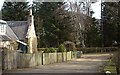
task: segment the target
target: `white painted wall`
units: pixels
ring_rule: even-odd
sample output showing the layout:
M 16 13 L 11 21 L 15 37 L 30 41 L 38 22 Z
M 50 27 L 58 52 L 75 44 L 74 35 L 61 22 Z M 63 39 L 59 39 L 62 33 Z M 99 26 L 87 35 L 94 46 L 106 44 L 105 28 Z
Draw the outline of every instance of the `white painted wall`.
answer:
M 6 31 L 6 22 L 2 20 L 0 20 L 0 35 L 5 35 Z
M 4 36 L 2 35 L 6 36 L 11 40 L 18 40 L 18 38 L 13 31 L 8 25 L 6 21 L 0 20 L 0 37 Z M 3 39 L 1 38 L 0 38 L 1 41 Z M 4 38 L 4 40 L 5 40 L 5 39 Z

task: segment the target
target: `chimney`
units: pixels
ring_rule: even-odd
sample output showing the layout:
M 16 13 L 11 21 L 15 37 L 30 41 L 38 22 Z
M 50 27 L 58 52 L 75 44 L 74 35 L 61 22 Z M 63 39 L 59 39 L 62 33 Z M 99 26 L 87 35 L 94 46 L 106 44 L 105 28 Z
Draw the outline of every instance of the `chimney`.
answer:
M 35 31 L 34 22 L 34 16 L 32 14 L 32 10 L 31 8 L 29 12 L 28 23 L 29 25 L 27 34 L 28 42 L 28 52 L 30 53 L 37 52 L 37 39 Z
M 34 16 L 32 14 L 32 9 L 30 9 L 29 14 L 29 16 L 28 21 L 29 19 L 28 23 L 29 21 L 29 26 L 34 25 Z
M 30 9 L 30 11 L 29 10 L 28 25 L 30 26 L 28 28 L 27 36 L 29 38 L 29 37 L 33 37 L 33 36 L 36 37 L 36 33 L 35 33 L 35 27 L 34 27 L 34 16 L 32 15 L 32 9 Z M 31 36 L 32 35 L 32 36 Z
M 28 15 L 32 16 L 32 9 L 30 9 L 30 14 Z

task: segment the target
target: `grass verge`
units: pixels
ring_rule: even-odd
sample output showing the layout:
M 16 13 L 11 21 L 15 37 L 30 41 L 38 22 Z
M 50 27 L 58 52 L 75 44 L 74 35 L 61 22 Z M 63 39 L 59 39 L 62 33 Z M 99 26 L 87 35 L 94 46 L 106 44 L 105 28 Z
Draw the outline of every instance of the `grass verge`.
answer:
M 109 71 L 112 73 L 118 73 L 116 71 L 116 67 L 114 62 L 110 60 L 111 61 L 107 61 L 107 64 L 104 68 L 104 72 Z

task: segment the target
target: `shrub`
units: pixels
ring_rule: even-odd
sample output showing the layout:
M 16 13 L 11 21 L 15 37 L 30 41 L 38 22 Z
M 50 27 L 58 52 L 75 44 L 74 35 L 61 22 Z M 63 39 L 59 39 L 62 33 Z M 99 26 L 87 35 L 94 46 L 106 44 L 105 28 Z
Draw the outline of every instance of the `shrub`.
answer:
M 55 48 L 51 48 L 53 47 L 49 48 L 46 48 L 44 51 L 44 53 L 54 53 L 55 52 Z
M 51 47 L 50 49 L 49 47 L 49 51 L 52 53 L 54 53 L 56 51 L 55 48 Z
M 65 41 L 64 43 L 64 47 L 65 46 L 67 51 L 72 51 L 76 50 L 75 43 L 74 43 L 70 41 Z
M 65 52 L 66 50 L 65 46 L 63 44 L 59 44 L 61 45 L 59 46 L 57 52 Z
M 44 53 L 49 53 L 50 52 L 49 48 L 46 48 L 44 51 Z

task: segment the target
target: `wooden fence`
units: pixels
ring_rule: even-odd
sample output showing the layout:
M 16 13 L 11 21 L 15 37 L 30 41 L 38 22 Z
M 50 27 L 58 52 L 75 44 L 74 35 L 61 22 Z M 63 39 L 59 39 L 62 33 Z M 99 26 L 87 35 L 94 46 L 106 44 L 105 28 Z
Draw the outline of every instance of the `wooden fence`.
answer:
M 42 65 L 46 65 L 51 64 L 63 62 L 69 60 L 70 60 L 77 57 L 76 55 L 77 55 L 76 53 L 78 52 L 71 52 L 73 51 L 67 52 L 65 52 L 61 53 L 63 52 L 55 53 L 44 53 L 40 52 L 31 54 L 28 54 L 20 53 L 16 51 L 10 51 L 4 50 L 4 52 L 2 54 L 3 59 L 2 64 L 3 62 L 2 66 L 3 65 L 2 69 L 5 70 L 9 69 L 8 70 L 20 68 L 25 68 L 38 66 Z

